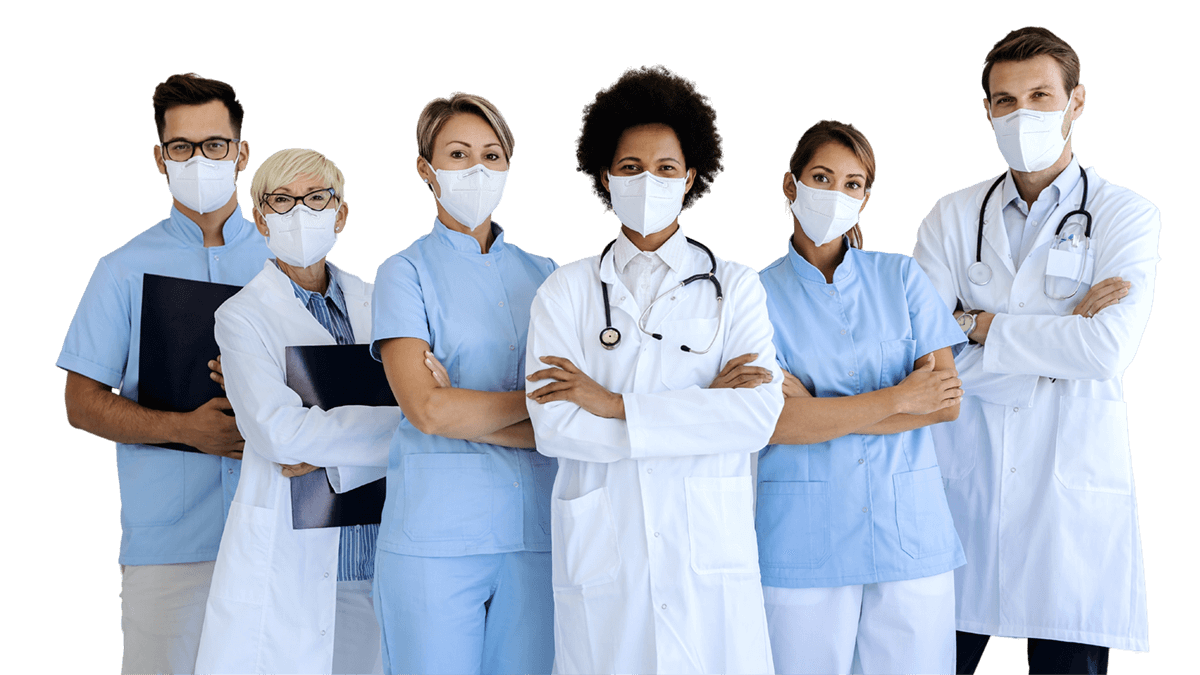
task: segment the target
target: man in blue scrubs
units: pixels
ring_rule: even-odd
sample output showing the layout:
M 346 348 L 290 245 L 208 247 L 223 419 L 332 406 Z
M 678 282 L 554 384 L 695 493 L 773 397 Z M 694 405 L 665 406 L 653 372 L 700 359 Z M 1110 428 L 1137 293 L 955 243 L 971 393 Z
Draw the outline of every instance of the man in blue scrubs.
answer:
M 70 425 L 116 442 L 122 509 L 122 537 L 119 560 L 122 571 L 123 672 L 192 673 L 209 585 L 228 506 L 236 487 L 243 444 L 226 398 L 214 398 L 190 413 L 161 412 L 138 405 L 142 293 L 144 273 L 232 285 L 245 285 L 262 267 L 270 252 L 252 223 L 243 218 L 236 197 L 236 175 L 248 165 L 248 145 L 240 139 L 243 110 L 229 84 L 190 75 L 173 75 L 155 89 L 153 100 L 160 144 L 153 149 L 158 170 L 166 176 L 174 202 L 168 217 L 100 260 L 85 290 L 56 364 L 67 371 L 66 404 Z M 179 442 L 198 448 L 202 453 L 183 452 L 146 444 Z

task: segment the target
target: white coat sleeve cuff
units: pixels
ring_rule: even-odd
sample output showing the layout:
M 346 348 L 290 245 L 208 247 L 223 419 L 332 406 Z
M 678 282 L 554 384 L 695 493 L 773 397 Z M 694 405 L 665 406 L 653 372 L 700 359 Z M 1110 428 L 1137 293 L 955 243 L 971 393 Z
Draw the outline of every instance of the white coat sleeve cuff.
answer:
M 386 469 L 381 467 L 367 467 L 350 466 L 346 467 L 327 467 L 326 471 L 329 483 L 334 492 L 340 494 L 350 491 L 378 480 L 386 476 Z

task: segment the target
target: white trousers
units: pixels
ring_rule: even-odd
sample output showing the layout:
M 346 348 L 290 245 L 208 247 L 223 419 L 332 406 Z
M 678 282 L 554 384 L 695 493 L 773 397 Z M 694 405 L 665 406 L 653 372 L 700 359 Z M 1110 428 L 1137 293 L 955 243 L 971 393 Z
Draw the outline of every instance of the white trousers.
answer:
M 955 673 L 955 608 L 953 571 L 912 580 L 828 588 L 763 588 L 767 619 L 776 672 L 780 675 L 845 673 Z
M 335 675 L 348 674 L 383 674 L 380 632 L 372 601 L 372 580 L 356 581 L 338 581 L 332 671 Z
M 191 674 L 194 670 L 204 613 L 215 562 L 204 562 L 158 565 L 122 566 L 122 612 L 123 650 L 122 673 Z

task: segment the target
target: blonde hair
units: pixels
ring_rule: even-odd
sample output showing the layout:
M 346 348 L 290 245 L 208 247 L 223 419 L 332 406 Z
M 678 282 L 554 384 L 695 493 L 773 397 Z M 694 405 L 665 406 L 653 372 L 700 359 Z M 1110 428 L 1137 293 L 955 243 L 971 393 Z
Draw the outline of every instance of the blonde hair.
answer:
M 512 133 L 503 117 L 496 107 L 483 97 L 457 92 L 449 98 L 440 98 L 430 101 L 421 112 L 416 131 L 419 155 L 428 161 L 433 159 L 433 146 L 437 135 L 451 118 L 458 114 L 467 113 L 479 116 L 492 128 L 499 140 L 506 159 L 511 160 L 515 143 Z
M 303 149 L 287 149 L 276 152 L 266 159 L 254 174 L 251 185 L 251 196 L 255 206 L 260 205 L 264 196 L 295 180 L 300 175 L 307 174 L 322 180 L 334 189 L 335 195 L 344 203 L 344 176 L 334 163 L 322 154 L 313 150 Z

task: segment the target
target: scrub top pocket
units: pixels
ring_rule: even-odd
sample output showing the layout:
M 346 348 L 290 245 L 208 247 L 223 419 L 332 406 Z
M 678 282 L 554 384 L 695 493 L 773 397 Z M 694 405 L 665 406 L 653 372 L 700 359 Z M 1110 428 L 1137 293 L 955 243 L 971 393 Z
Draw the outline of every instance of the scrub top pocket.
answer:
M 916 357 L 916 341 L 911 339 L 895 339 L 880 342 L 881 360 L 878 388 L 882 389 L 894 386 L 900 383 L 911 373 Z
M 534 451 L 529 454 L 536 489 L 535 496 L 537 506 L 539 525 L 544 534 L 551 534 L 550 497 L 557 472 L 557 463 L 552 459 L 544 456 Z
M 404 532 L 412 541 L 471 541 L 488 534 L 492 528 L 492 470 L 490 457 L 480 453 L 429 453 L 403 456 L 404 470 Z
M 758 484 L 758 501 L 755 521 L 761 565 L 765 568 L 792 569 L 813 569 L 823 566 L 830 556 L 830 507 L 827 481 L 791 481 L 785 482 L 763 481 Z
M 125 527 L 141 527 L 164 526 L 176 523 L 183 517 L 185 504 L 185 453 L 180 451 L 132 446 L 123 446 L 118 449 L 117 458 L 121 505 L 121 520 Z
M 922 558 L 942 554 L 954 549 L 957 544 L 957 535 L 946 499 L 940 470 L 936 465 L 925 469 L 895 474 L 893 478 L 896 501 L 896 513 L 901 549 L 914 558 Z

